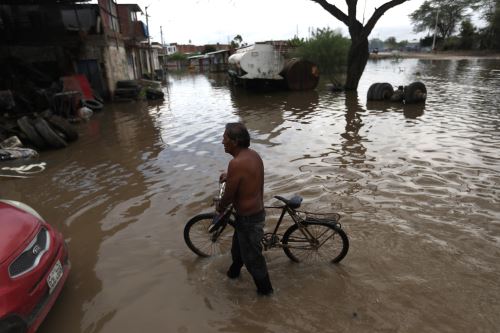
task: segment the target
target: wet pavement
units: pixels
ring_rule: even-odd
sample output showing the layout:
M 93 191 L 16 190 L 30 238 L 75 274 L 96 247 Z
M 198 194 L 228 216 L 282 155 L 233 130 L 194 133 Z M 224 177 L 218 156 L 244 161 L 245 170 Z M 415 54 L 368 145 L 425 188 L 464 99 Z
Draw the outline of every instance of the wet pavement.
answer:
M 225 75 L 173 74 L 164 88 L 165 102 L 106 105 L 105 110 L 78 127 L 81 138 L 66 149 L 43 152 L 38 161 L 47 163 L 47 171 L 29 179 L 0 179 L 0 196 L 29 203 L 64 234 L 70 249 L 72 270 L 63 292 L 38 332 L 307 332 L 494 332 L 500 330 L 500 159 L 500 128 L 499 113 L 500 61 L 480 59 L 454 60 L 427 60 L 407 59 L 398 61 L 382 60 L 369 62 L 359 87 L 359 94 L 329 93 L 322 84 L 313 92 L 252 93 L 228 87 Z M 246 271 L 238 281 L 228 280 L 224 274 L 230 262 L 229 255 L 200 260 L 185 246 L 181 232 L 188 218 L 210 210 L 211 199 L 216 192 L 218 176 L 229 160 L 221 144 L 225 122 L 243 121 L 252 133 L 252 147 L 262 155 L 266 167 L 265 204 L 275 204 L 274 195 L 302 195 L 304 210 L 339 212 L 352 246 L 342 264 L 292 264 L 280 249 L 265 252 L 275 293 L 271 298 L 257 296 L 250 276 Z M 374 81 L 405 85 L 419 79 L 426 84 L 429 96 L 425 105 L 366 103 L 366 91 Z

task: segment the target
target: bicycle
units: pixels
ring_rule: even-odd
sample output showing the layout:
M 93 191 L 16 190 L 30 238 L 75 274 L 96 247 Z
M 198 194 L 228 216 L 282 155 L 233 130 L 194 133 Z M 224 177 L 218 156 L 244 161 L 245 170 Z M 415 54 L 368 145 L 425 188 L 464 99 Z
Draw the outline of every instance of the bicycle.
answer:
M 346 256 L 349 248 L 349 240 L 339 221 L 341 217 L 338 213 L 322 214 L 296 210 L 301 206 L 302 198 L 296 195 L 290 199 L 286 199 L 280 196 L 274 196 L 284 204 L 280 206 L 267 206 L 266 209 L 275 208 L 281 209 L 281 213 L 273 232 L 265 233 L 261 242 L 264 250 L 275 248 L 282 248 L 287 256 L 294 262 L 323 261 L 338 263 Z M 201 257 L 208 257 L 219 254 L 223 254 L 230 251 L 232 240 L 232 227 L 235 222 L 235 215 L 231 207 L 220 215 L 214 212 L 196 215 L 187 222 L 184 229 L 184 239 L 189 249 Z M 286 213 L 294 220 L 292 225 L 281 235 L 278 231 Z M 219 199 L 214 199 L 214 204 L 222 197 L 224 189 L 222 185 L 219 192 Z M 214 229 L 214 220 L 217 216 L 218 221 Z

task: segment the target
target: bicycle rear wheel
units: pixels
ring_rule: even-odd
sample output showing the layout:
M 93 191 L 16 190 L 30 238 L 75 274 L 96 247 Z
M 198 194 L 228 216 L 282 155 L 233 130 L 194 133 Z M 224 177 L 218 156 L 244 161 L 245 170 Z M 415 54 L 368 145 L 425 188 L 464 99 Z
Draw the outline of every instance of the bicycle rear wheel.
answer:
M 232 228 L 228 223 L 219 230 L 210 233 L 208 229 L 211 224 L 214 217 L 215 217 L 215 213 L 207 213 L 205 214 L 201 214 L 194 217 L 188 221 L 184 229 L 184 239 L 188 247 L 196 254 L 202 257 L 208 257 L 226 253 L 230 251 L 232 242 Z
M 326 262 L 339 263 L 346 255 L 349 248 L 349 243 L 348 238 L 344 231 L 338 226 L 332 223 L 315 221 L 304 221 L 301 228 L 296 223 L 287 229 L 283 237 L 282 243 L 285 254 L 294 262 Z

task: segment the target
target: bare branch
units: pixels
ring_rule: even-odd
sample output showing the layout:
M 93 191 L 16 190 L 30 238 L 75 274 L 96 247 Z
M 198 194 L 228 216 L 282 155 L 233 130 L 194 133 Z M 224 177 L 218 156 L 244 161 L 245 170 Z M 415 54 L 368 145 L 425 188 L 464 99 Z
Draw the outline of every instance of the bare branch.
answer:
M 405 2 L 410 1 L 408 0 L 391 0 L 380 7 L 376 9 L 374 13 L 365 26 L 363 30 L 363 36 L 367 38 L 380 18 L 390 9 Z
M 321 6 L 328 12 L 346 25 L 349 26 L 349 17 L 335 6 L 331 4 L 325 0 L 310 0 L 317 3 Z
M 346 3 L 348 7 L 348 13 L 350 24 L 355 24 L 353 23 L 357 21 L 356 17 L 357 13 L 357 4 L 358 0 L 346 0 Z

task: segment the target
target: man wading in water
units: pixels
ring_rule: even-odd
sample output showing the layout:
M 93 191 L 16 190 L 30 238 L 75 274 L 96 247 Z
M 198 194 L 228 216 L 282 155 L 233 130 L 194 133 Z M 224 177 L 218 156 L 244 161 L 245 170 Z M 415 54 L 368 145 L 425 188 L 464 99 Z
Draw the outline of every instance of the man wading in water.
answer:
M 261 243 L 265 218 L 263 199 L 264 175 L 264 168 L 262 160 L 258 153 L 249 148 L 250 144 L 250 137 L 248 131 L 242 123 L 227 123 L 222 142 L 226 153 L 234 157 L 228 164 L 227 173 L 221 173 L 220 182 L 226 182 L 225 192 L 217 208 L 217 212 L 222 212 L 232 203 L 236 213 L 236 219 L 231 251 L 233 261 L 227 273 L 228 277 L 232 279 L 239 277 L 243 264 L 253 277 L 259 294 L 270 295 L 273 291 L 269 277 Z

